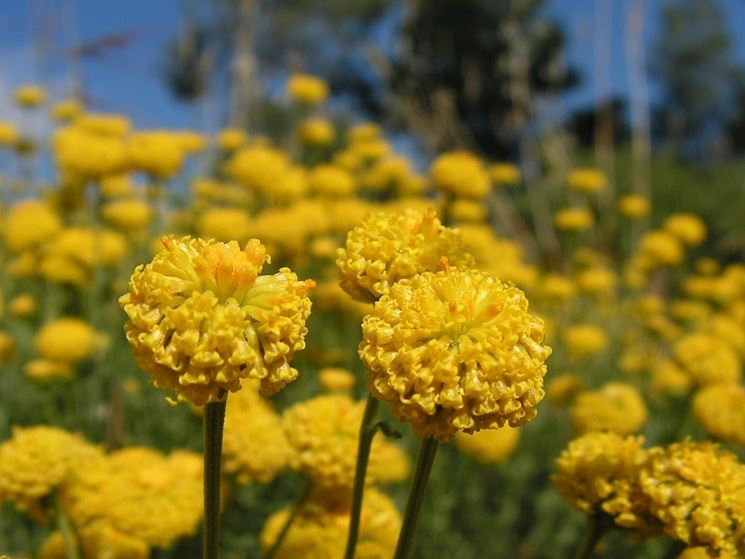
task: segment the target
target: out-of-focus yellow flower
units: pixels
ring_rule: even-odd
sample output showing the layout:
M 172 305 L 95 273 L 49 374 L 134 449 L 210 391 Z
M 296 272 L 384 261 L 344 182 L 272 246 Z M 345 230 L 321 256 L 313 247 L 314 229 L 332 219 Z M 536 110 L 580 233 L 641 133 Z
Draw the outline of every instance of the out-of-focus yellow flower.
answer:
M 35 297 L 29 293 L 22 293 L 13 298 L 8 304 L 8 308 L 12 316 L 19 318 L 26 318 L 35 314 L 37 309 L 37 303 Z
M 303 120 L 298 127 L 298 136 L 301 142 L 308 145 L 315 146 L 327 146 L 334 142 L 336 138 L 336 131 L 333 124 L 327 119 L 315 117 Z
M 337 265 L 340 275 L 340 286 L 356 300 L 371 302 L 386 294 L 395 282 L 425 271 L 438 271 L 444 258 L 453 266 L 471 266 L 474 260 L 464 249 L 459 231 L 444 227 L 437 218 L 434 210 L 430 208 L 425 211 L 410 210 L 400 213 L 370 213 L 364 218 L 363 222 L 348 233 L 345 247 L 338 250 Z
M 712 443 L 686 441 L 663 448 L 653 448 L 648 453 L 649 458 L 639 477 L 648 512 L 657 519 L 666 533 L 689 546 L 702 546 L 707 548 L 712 556 L 719 556 L 722 552 L 736 555 L 745 544 L 745 534 L 742 529 L 745 518 L 745 468 L 738 461 L 736 456 Z
M 554 215 L 554 222 L 557 228 L 564 231 L 584 231 L 589 229 L 593 226 L 595 221 L 592 213 L 588 209 L 578 207 L 574 208 L 570 208 L 559 209 Z
M 520 168 L 515 164 L 502 162 L 500 163 L 494 163 L 489 166 L 489 172 L 492 180 L 496 184 L 504 186 L 513 186 L 519 183 L 522 179 L 522 174 Z
M 361 141 L 351 144 L 349 148 L 352 153 L 363 161 L 368 163 L 372 163 L 382 158 L 389 156 L 392 150 L 390 144 L 381 138 L 380 139 L 365 141 Z
M 99 135 L 77 126 L 78 118 L 75 125 L 58 130 L 54 135 L 52 141 L 56 163 L 62 173 L 83 180 L 97 180 L 106 175 L 117 174 L 124 172 L 129 162 L 127 156 L 127 149 L 122 138 L 116 135 Z
M 618 203 L 618 209 L 620 214 L 630 219 L 637 219 L 648 214 L 650 210 L 650 203 L 648 198 L 638 194 L 628 194 L 619 198 Z
M 243 378 L 260 378 L 262 394 L 274 394 L 297 377 L 297 371 L 288 364 L 296 352 L 305 347 L 306 320 L 310 312 L 310 302 L 306 293 L 315 285 L 312 280 L 301 281 L 286 267 L 274 275 L 259 275 L 267 257 L 265 248 L 254 238 L 241 250 L 237 242 L 223 243 L 187 237 L 179 238 L 163 237 L 165 250 L 157 254 L 151 263 L 137 267 L 130 280 L 128 292 L 118 300 L 129 317 L 124 329 L 140 366 L 151 374 L 156 387 L 176 391 L 179 398 L 198 405 L 221 400 L 226 391 L 237 391 Z
M 486 207 L 482 203 L 470 199 L 458 198 L 448 205 L 447 211 L 450 219 L 457 223 L 481 223 L 487 220 L 488 215 Z
M 591 431 L 608 431 L 622 435 L 628 435 L 638 432 L 647 420 L 648 414 L 647 408 L 641 395 L 634 387 L 628 384 L 616 382 L 612 382 L 605 385 L 598 390 L 582 392 L 572 402 L 570 411 L 573 427 L 580 433 Z
M 14 146 L 17 142 L 20 136 L 18 131 L 15 125 L 9 122 L 4 122 L 0 122 L 0 146 Z
M 319 370 L 319 382 L 326 392 L 347 392 L 352 390 L 356 383 L 356 376 L 348 370 L 337 367 L 327 367 Z
M 667 394 L 680 396 L 688 392 L 692 385 L 691 377 L 679 366 L 674 361 L 664 360 L 653 367 L 652 372 L 651 385 L 654 390 Z
M 19 253 L 53 237 L 61 229 L 61 222 L 59 218 L 48 205 L 41 201 L 30 199 L 15 203 L 5 217 L 2 224 L 4 241 L 7 248 L 13 252 Z
M 682 245 L 676 236 L 664 231 L 652 231 L 647 233 L 641 238 L 639 246 L 639 251 L 641 255 L 647 257 L 654 265 L 663 266 L 674 266 L 682 261 L 684 254 Z
M 671 302 L 669 306 L 669 310 L 670 316 L 679 321 L 686 322 L 696 323 L 701 321 L 708 317 L 714 310 L 705 302 L 691 299 L 679 299 Z
M 327 394 L 301 402 L 285 410 L 282 417 L 282 423 L 288 440 L 294 451 L 292 458 L 293 467 L 309 476 L 317 486 L 353 488 L 360 423 L 363 417 L 365 405 L 363 401 L 355 401 L 345 394 Z M 400 479 L 385 479 L 385 473 L 390 471 L 388 461 L 409 462 L 406 454 L 397 446 L 383 438 L 376 437 L 373 442 L 366 481 L 370 483 L 385 481 L 400 481 Z M 408 472 L 408 466 L 399 470 L 405 476 Z
M 540 298 L 550 301 L 555 301 L 559 302 L 568 300 L 575 296 L 576 292 L 575 284 L 568 278 L 559 274 L 546 274 L 538 283 L 538 288 L 537 293 Z
M 252 231 L 250 218 L 245 210 L 238 208 L 219 207 L 210 209 L 201 214 L 197 222 L 197 231 L 200 236 L 207 239 L 213 239 L 225 242 L 232 240 L 236 240 L 240 242 L 245 242 L 250 236 Z
M 352 126 L 346 133 L 346 141 L 351 144 L 355 143 L 373 141 L 378 139 L 382 136 L 383 132 L 379 125 L 371 122 L 365 122 Z
M 343 556 L 346 545 L 352 494 L 347 490 L 322 490 L 314 494 L 299 510 L 281 544 L 274 554 L 275 559 L 296 559 L 302 557 L 330 559 Z M 356 556 L 367 559 L 387 559 L 393 556 L 401 523 L 401 517 L 392 500 L 378 490 L 367 488 L 362 506 L 359 538 L 356 550 Z M 261 531 L 260 540 L 262 551 L 268 550 L 277 539 L 291 512 L 289 507 L 271 516 Z
M 182 131 L 171 132 L 175 137 L 179 146 L 185 154 L 194 154 L 203 151 L 207 145 L 207 141 L 203 135 L 197 132 L 190 130 L 180 130 Z
M 129 119 L 126 116 L 118 114 L 92 113 L 83 113 L 74 120 L 75 127 L 94 135 L 123 138 L 130 130 L 131 126 Z
M 663 226 L 665 230 L 675 236 L 686 245 L 694 246 L 698 246 L 705 240 L 707 233 L 707 229 L 705 223 L 697 216 L 693 214 L 683 213 L 677 213 L 669 216 L 665 221 Z
M 26 428 L 14 427 L 11 438 L 0 445 L 0 502 L 12 502 L 20 509 L 38 516 L 44 513 L 44 499 L 68 480 L 74 469 L 84 467 L 85 461 L 97 456 L 100 451 L 81 437 L 53 427 L 40 425 Z
M 356 182 L 352 174 L 338 166 L 330 164 L 323 164 L 312 169 L 308 177 L 310 189 L 315 193 L 327 197 L 345 197 L 353 194 L 356 187 Z
M 396 156 L 388 156 L 376 161 L 367 169 L 362 174 L 360 178 L 360 184 L 362 188 L 378 192 L 389 191 L 394 190 L 401 191 L 405 185 L 403 184 L 412 173 L 411 164 L 407 158 Z
M 196 533 L 202 514 L 202 459 L 198 454 L 185 451 L 175 451 L 166 457 L 152 448 L 134 447 L 120 450 L 92 461 L 83 468 L 78 468 L 69 479 L 63 490 L 62 500 L 66 513 L 79 533 L 83 534 L 96 527 L 105 527 L 133 539 L 141 541 L 151 547 L 168 548 L 179 538 Z
M 657 522 L 647 514 L 638 483 L 639 473 L 646 459 L 646 452 L 642 447 L 645 440 L 640 436 L 622 437 L 614 433 L 593 432 L 574 439 L 556 460 L 556 473 L 550 478 L 560 494 L 572 505 L 589 515 L 603 513 L 611 517 L 616 524 L 642 535 L 651 535 L 660 531 Z
M 16 353 L 16 343 L 12 336 L 6 332 L 0 330 L 0 366 L 6 365 L 8 363 L 13 359 Z
M 476 270 L 451 268 L 435 274 L 428 272 L 394 283 L 363 322 L 363 338 L 359 348 L 360 357 L 367 367 L 370 390 L 375 397 L 390 402 L 395 416 L 410 423 L 414 432 L 447 441 L 458 431 L 470 432 L 499 427 L 507 423 L 515 427 L 536 417 L 536 405 L 543 399 L 543 378 L 551 349 L 543 344 L 543 321 L 528 313 L 528 301 L 520 290 Z
M 692 333 L 678 340 L 673 347 L 673 353 L 676 360 L 691 379 L 694 384 L 703 386 L 716 383 L 737 382 L 741 376 L 741 364 L 736 353 L 726 341 L 712 335 L 701 333 Z
M 703 275 L 713 275 L 719 272 L 721 267 L 719 263 L 715 259 L 706 257 L 702 257 L 697 259 L 694 264 L 695 270 L 699 273 Z
M 175 176 L 181 170 L 186 153 L 177 135 L 169 131 L 163 130 L 146 131 L 136 132 L 130 136 L 127 145 L 127 155 L 132 168 L 149 174 L 157 179 L 166 180 Z
M 35 381 L 44 382 L 58 380 L 68 380 L 73 378 L 75 374 L 75 369 L 71 366 L 70 362 L 50 360 L 48 359 L 34 359 L 25 364 L 24 369 L 24 374 L 29 378 Z
M 610 269 L 600 266 L 593 266 L 583 271 L 577 275 L 576 283 L 581 292 L 592 296 L 605 297 L 612 295 L 616 287 L 616 276 Z
M 147 559 L 151 558 L 150 546 L 143 540 L 122 533 L 103 522 L 83 528 L 79 536 L 82 551 L 85 557 L 104 557 L 108 559 Z M 65 559 L 65 554 L 59 559 Z
M 702 331 L 724 340 L 736 351 L 741 358 L 745 357 L 745 330 L 743 321 L 736 318 L 725 313 L 719 313 L 709 315 L 701 325 Z
M 704 387 L 695 394 L 692 404 L 693 413 L 697 420 L 708 433 L 720 440 L 735 444 L 739 446 L 745 446 L 745 388 L 737 384 L 729 383 L 720 383 Z
M 217 143 L 220 149 L 227 152 L 231 152 L 237 150 L 247 142 L 247 135 L 244 130 L 237 128 L 225 128 L 220 130 L 217 136 Z
M 97 337 L 95 332 L 87 322 L 76 318 L 64 317 L 47 323 L 37 332 L 34 342 L 36 350 L 43 358 L 53 361 L 59 361 L 67 363 L 76 363 L 91 357 L 97 345 Z
M 578 168 L 571 171 L 567 178 L 567 184 L 569 189 L 590 194 L 598 192 L 607 186 L 607 178 L 601 171 L 591 168 Z
M 502 462 L 508 460 L 517 446 L 520 438 L 520 430 L 506 425 L 502 428 L 480 431 L 470 434 L 460 432 L 455 434 L 454 441 L 459 450 L 482 464 Z
M 107 199 L 114 198 L 121 198 L 130 197 L 135 194 L 135 187 L 129 175 L 125 174 L 120 174 L 118 175 L 109 175 L 101 178 L 99 188 L 102 197 Z
M 604 330 L 598 326 L 590 324 L 575 324 L 566 328 L 563 338 L 566 347 L 571 356 L 585 357 L 597 354 L 603 352 L 606 348 L 608 344 L 608 338 Z
M 380 211 L 381 207 L 379 205 L 353 197 L 332 200 L 326 205 L 327 211 L 326 219 L 328 220 L 328 226 L 331 232 L 346 234 L 352 229 L 360 225 L 367 214 L 374 211 Z
M 489 194 L 491 187 L 489 173 L 482 160 L 471 153 L 466 151 L 455 151 L 442 154 L 431 164 L 430 173 L 432 181 L 436 188 L 449 195 L 468 198 L 484 198 Z
M 152 221 L 153 211 L 149 204 L 143 200 L 133 198 L 109 202 L 102 206 L 101 213 L 103 218 L 119 229 L 129 232 L 136 232 L 141 231 Z
M 552 378 L 548 384 L 546 389 L 546 393 L 549 401 L 557 405 L 562 406 L 570 404 L 578 394 L 585 390 L 585 384 L 577 375 L 570 373 L 565 373 Z
M 89 270 L 99 266 L 112 266 L 123 260 L 129 250 L 126 239 L 122 234 L 109 230 L 95 231 L 91 229 L 79 227 L 70 227 L 62 230 L 49 244 L 45 245 L 44 250 L 47 255 L 56 259 L 66 259 L 82 266 Z
M 328 85 L 323 79 L 307 74 L 292 74 L 288 80 L 287 85 L 287 90 L 293 101 L 310 105 L 320 103 L 326 100 L 329 94 L 329 89 Z
M 20 106 L 26 108 L 31 108 L 36 107 L 46 102 L 47 94 L 46 90 L 39 86 L 33 85 L 24 85 L 14 90 L 14 101 Z
M 677 559 L 710 559 L 711 556 L 705 547 L 687 547 L 681 554 L 677 556 Z M 724 552 L 720 552 L 718 556 L 719 559 L 737 559 L 739 555 Z
M 258 394 L 258 381 L 244 381 L 242 389 L 228 400 L 225 423 L 223 447 L 224 463 L 224 470 L 235 475 L 241 483 L 246 484 L 257 481 L 263 483 L 269 482 L 288 468 L 293 451 L 282 428 L 281 419 L 271 405 Z
M 53 119 L 62 122 L 67 122 L 79 116 L 83 110 L 83 106 L 78 100 L 72 99 L 68 99 L 57 102 L 51 109 L 51 115 Z
M 291 162 L 287 154 L 273 147 L 260 145 L 251 145 L 236 152 L 228 161 L 225 168 L 227 175 L 252 190 L 258 191 L 266 196 L 270 197 L 276 184 L 281 178 L 292 166 Z

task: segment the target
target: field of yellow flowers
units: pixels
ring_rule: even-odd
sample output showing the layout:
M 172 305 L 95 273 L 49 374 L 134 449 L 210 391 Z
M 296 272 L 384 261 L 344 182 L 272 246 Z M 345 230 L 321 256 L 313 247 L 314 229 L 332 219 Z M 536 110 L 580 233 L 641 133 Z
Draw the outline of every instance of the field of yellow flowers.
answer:
M 48 559 L 265 559 L 514 558 L 732 558 L 745 556 L 745 468 L 737 453 L 745 444 L 745 389 L 740 385 L 745 348 L 745 264 L 719 262 L 703 249 L 708 227 L 697 214 L 652 212 L 650 193 L 628 191 L 593 167 L 577 166 L 552 185 L 532 185 L 512 163 L 485 161 L 466 151 L 441 153 L 423 169 L 398 153 L 373 122 L 337 127 L 326 115 L 327 84 L 313 76 L 292 75 L 285 100 L 298 120 L 292 141 L 280 143 L 233 128 L 209 138 L 192 131 L 136 130 L 125 115 L 91 113 L 74 100 L 51 100 L 38 86 L 21 87 L 14 98 L 27 115 L 47 115 L 55 129 L 49 138 L 36 138 L 23 127 L 0 121 L 1 189 L 0 254 L 0 557 Z M 37 172 L 44 158 L 54 163 L 51 184 Z

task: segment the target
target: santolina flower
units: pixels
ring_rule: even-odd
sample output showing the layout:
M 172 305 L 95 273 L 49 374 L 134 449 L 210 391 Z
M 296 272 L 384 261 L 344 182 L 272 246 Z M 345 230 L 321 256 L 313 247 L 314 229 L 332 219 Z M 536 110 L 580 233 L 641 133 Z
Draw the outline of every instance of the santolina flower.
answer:
M 296 275 L 285 267 L 273 275 L 259 276 L 262 266 L 268 259 L 264 247 L 254 238 L 241 250 L 237 242 L 224 243 L 188 237 L 163 237 L 165 249 L 156 255 L 151 263 L 136 268 L 129 282 L 129 292 L 118 300 L 129 318 L 124 328 L 139 365 L 151 374 L 156 387 L 175 391 L 180 399 L 199 405 L 220 400 L 225 391 L 238 391 L 242 377 L 261 380 L 261 391 L 265 396 L 275 393 L 297 377 L 297 371 L 288 364 L 296 352 L 304 348 L 307 330 L 305 323 L 310 311 L 310 301 L 306 295 L 315 283 L 310 280 L 298 281 Z
M 642 427 L 648 416 L 648 412 L 642 396 L 633 386 L 618 382 L 609 382 L 598 390 L 582 392 L 574 400 L 571 406 L 570 411 L 573 426 L 578 432 L 597 431 L 609 431 L 623 435 L 635 433 Z
M 367 367 L 369 387 L 374 396 L 390 402 L 395 416 L 410 423 L 417 434 L 448 440 L 459 431 L 471 433 L 481 429 L 501 427 L 507 422 L 514 427 L 535 418 L 537 405 L 544 397 L 543 380 L 546 370 L 545 361 L 552 349 L 542 344 L 544 338 L 543 321 L 528 312 L 528 302 L 522 291 L 476 270 L 450 268 L 437 273 L 426 272 L 394 284 L 363 322 L 363 338 L 359 348 L 360 357 Z
M 745 447 L 745 390 L 742 386 L 732 383 L 721 383 L 704 387 L 695 394 L 692 404 L 692 410 L 697 420 L 707 432 L 721 440 L 733 443 Z
M 437 218 L 434 209 L 430 208 L 425 211 L 409 210 L 402 213 L 388 213 L 380 212 L 367 214 L 362 223 L 348 233 L 345 248 L 338 249 L 337 266 L 339 270 L 341 287 L 355 299 L 366 302 L 375 301 L 388 292 L 391 286 L 397 281 L 425 271 L 433 272 L 440 269 L 443 256 L 452 265 L 470 266 L 473 262 L 472 256 L 465 252 L 459 231 L 444 227 Z

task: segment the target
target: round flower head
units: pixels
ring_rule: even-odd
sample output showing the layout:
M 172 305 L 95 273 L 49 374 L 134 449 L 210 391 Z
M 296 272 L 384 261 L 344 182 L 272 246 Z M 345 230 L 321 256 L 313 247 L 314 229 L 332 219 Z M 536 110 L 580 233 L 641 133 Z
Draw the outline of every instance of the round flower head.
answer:
M 695 246 L 699 245 L 705 240 L 707 233 L 707 229 L 705 223 L 697 216 L 693 214 L 683 213 L 676 213 L 668 217 L 664 224 L 664 229 L 675 236 L 687 245 Z
M 63 505 L 68 516 L 81 535 L 94 527 L 104 526 L 114 530 L 124 536 L 145 542 L 148 546 L 169 547 L 176 539 L 192 534 L 196 531 L 202 516 L 202 460 L 198 454 L 177 450 L 167 457 L 147 447 L 134 447 L 117 451 L 92 462 L 77 470 L 65 486 L 62 496 Z
M 639 393 L 632 385 L 616 382 L 612 382 L 603 386 L 600 390 L 583 392 L 576 396 L 571 406 L 570 411 L 573 426 L 578 432 L 597 431 L 609 431 L 622 435 L 635 433 L 643 426 L 648 416 L 648 412 L 644 401 Z
M 35 246 L 54 237 L 61 228 L 61 223 L 59 218 L 47 204 L 38 200 L 29 199 L 19 202 L 12 206 L 4 217 L 2 227 L 3 239 L 8 249 L 14 253 L 18 253 Z
M 570 189 L 575 191 L 587 193 L 595 193 L 605 188 L 607 184 L 607 180 L 605 176 L 601 171 L 591 168 L 578 168 L 571 171 L 567 178 L 567 184 Z
M 276 559 L 295 559 L 304 557 L 318 559 L 337 559 L 343 556 L 348 532 L 351 497 L 348 490 L 321 490 L 313 495 L 299 510 L 281 544 L 272 557 Z M 367 559 L 387 559 L 393 556 L 401 523 L 400 515 L 392 499 L 370 487 L 365 493 L 361 514 L 359 539 L 355 556 Z M 291 513 L 291 509 L 284 509 L 269 518 L 261 532 L 260 539 L 262 550 L 267 551 L 276 540 Z
M 247 484 L 253 481 L 268 482 L 289 467 L 292 450 L 282 429 L 280 416 L 269 403 L 258 394 L 258 381 L 243 381 L 243 389 L 229 399 L 226 413 L 223 445 L 224 471 L 235 474 L 240 483 Z
M 641 490 L 646 500 L 646 508 L 661 524 L 666 533 L 690 546 L 702 546 L 707 548 L 712 556 L 728 553 L 735 555 L 745 547 L 745 466 L 739 463 L 735 455 L 720 448 L 713 443 L 685 441 L 672 444 L 665 448 L 655 448 L 649 451 L 649 458 L 639 477 Z
M 367 367 L 369 388 L 374 396 L 390 402 L 395 416 L 410 423 L 417 434 L 448 440 L 459 431 L 471 433 L 481 429 L 501 427 L 506 423 L 514 427 L 535 418 L 537 404 L 544 398 L 543 379 L 546 372 L 545 361 L 552 351 L 542 343 L 544 338 L 543 321 L 528 312 L 528 301 L 518 288 L 504 284 L 493 276 L 469 269 L 449 268 L 437 273 L 426 272 L 394 284 L 363 322 L 363 337 L 359 349 L 360 357 Z
M 267 255 L 259 240 L 252 239 L 242 251 L 236 241 L 224 243 L 186 237 L 180 238 L 164 237 L 165 249 L 156 255 L 151 263 L 136 268 L 129 282 L 129 292 L 118 299 L 129 318 L 124 329 L 140 366 L 151 374 L 156 387 L 176 391 L 179 398 L 199 405 L 220 400 L 226 391 L 238 391 L 242 377 L 261 380 L 261 390 L 264 395 L 274 394 L 297 377 L 297 371 L 288 364 L 295 352 L 304 348 L 307 330 L 305 323 L 310 311 L 310 301 L 306 295 L 315 283 L 310 280 L 298 281 L 296 275 L 285 267 L 273 275 L 259 276 Z
M 355 299 L 371 303 L 386 294 L 395 282 L 425 271 L 433 272 L 440 269 L 443 256 L 453 266 L 472 266 L 473 258 L 464 250 L 459 231 L 444 227 L 437 218 L 434 209 L 430 208 L 425 211 L 409 210 L 402 213 L 368 213 L 362 223 L 348 233 L 345 247 L 338 250 L 337 266 L 339 270 L 341 287 Z
M 625 217 L 631 219 L 638 219 L 648 214 L 650 210 L 650 203 L 648 198 L 638 194 L 629 194 L 619 198 L 618 203 L 618 207 L 619 213 Z
M 472 434 L 456 433 L 454 440 L 456 445 L 461 452 L 472 457 L 478 462 L 484 464 L 502 462 L 507 460 L 511 456 L 519 441 L 521 430 L 507 426 L 497 429 L 480 431 Z
M 17 104 L 23 107 L 30 108 L 35 107 L 44 103 L 47 97 L 47 92 L 41 87 L 34 85 L 24 85 L 14 90 L 14 98 Z
M 455 151 L 442 154 L 433 162 L 430 171 L 432 181 L 437 189 L 450 196 L 480 199 L 487 197 L 491 188 L 491 183 L 489 173 L 482 160 L 470 152 L 464 151 Z
M 74 363 L 85 360 L 91 356 L 96 348 L 97 342 L 96 334 L 92 327 L 84 321 L 73 317 L 67 317 L 52 321 L 44 325 L 37 333 L 35 339 L 35 347 L 40 356 L 48 360 L 69 363 Z
M 0 366 L 5 365 L 11 361 L 15 357 L 16 351 L 16 344 L 14 338 L 9 334 L 3 331 L 0 331 Z
M 608 344 L 608 338 L 603 329 L 595 325 L 589 324 L 576 324 L 568 327 L 564 333 L 564 343 L 570 355 L 578 357 L 586 357 L 600 353 L 605 350 Z
M 737 384 L 722 383 L 704 387 L 695 394 L 692 404 L 693 414 L 706 431 L 718 439 L 741 446 L 745 446 L 745 388 Z
M 292 74 L 287 83 L 287 89 L 289 94 L 293 101 L 304 104 L 317 104 L 322 102 L 329 96 L 329 88 L 327 83 L 321 78 L 306 74 Z
M 614 522 L 620 526 L 645 534 L 654 534 L 658 529 L 656 522 L 645 514 L 638 482 L 638 475 L 647 455 L 642 447 L 644 440 L 641 436 L 622 437 L 614 433 L 593 432 L 572 440 L 556 461 L 556 473 L 550 478 L 558 491 L 569 503 L 589 515 L 603 513 L 613 518 Z
M 489 166 L 489 171 L 491 178 L 496 184 L 506 186 L 512 186 L 518 184 L 522 179 L 522 174 L 520 168 L 512 163 L 502 162 L 494 163 Z
M 692 333 L 678 340 L 673 347 L 673 353 L 676 360 L 690 377 L 695 385 L 705 385 L 723 382 L 737 382 L 741 376 L 741 364 L 736 353 L 726 341 L 718 337 L 701 333 Z
M 584 208 L 574 207 L 559 209 L 554 215 L 554 222 L 557 228 L 563 231 L 584 231 L 589 229 L 593 226 L 595 221 L 592 213 L 588 210 Z
M 364 413 L 364 402 L 357 402 L 342 393 L 320 396 L 296 404 L 285 411 L 282 418 L 282 423 L 290 444 L 294 450 L 292 461 L 295 468 L 306 473 L 320 487 L 353 487 L 360 423 Z M 401 481 L 387 476 L 389 463 L 407 461 L 406 456 L 398 446 L 380 437 L 376 437 L 373 442 L 366 481 L 370 482 L 385 481 Z M 403 478 L 409 471 L 405 466 L 402 470 Z
M 97 456 L 100 451 L 79 436 L 49 426 L 38 426 L 26 428 L 14 428 L 12 438 L 0 445 L 0 502 L 14 502 L 19 509 L 38 515 L 44 514 L 42 500 L 67 480 L 75 468 L 80 467 L 84 460 Z

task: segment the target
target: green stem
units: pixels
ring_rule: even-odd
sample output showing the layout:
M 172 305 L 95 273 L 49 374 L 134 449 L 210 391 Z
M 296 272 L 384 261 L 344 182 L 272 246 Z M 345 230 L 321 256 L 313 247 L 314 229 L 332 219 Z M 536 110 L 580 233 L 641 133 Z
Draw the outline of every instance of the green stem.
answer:
M 217 559 L 220 533 L 220 489 L 221 459 L 223 432 L 226 404 L 226 400 L 205 404 L 204 410 L 204 536 L 203 559 Z
M 56 504 L 57 514 L 57 524 L 63 538 L 65 550 L 65 555 L 67 559 L 80 559 L 76 537 L 75 536 L 71 525 L 65 513 L 62 505 L 58 500 Z
M 360 428 L 356 466 L 351 509 L 349 531 L 344 559 L 353 559 L 358 538 L 366 474 L 372 442 L 377 429 L 376 417 L 379 405 L 379 401 L 371 395 L 368 396 L 364 413 Z
M 430 437 L 425 437 L 422 441 L 419 451 L 415 471 L 406 506 L 404 518 L 395 552 L 394 559 L 404 559 L 408 557 L 412 546 L 417 521 L 422 505 L 426 487 L 438 447 L 437 439 Z
M 599 515 L 588 516 L 588 525 L 583 542 L 576 555 L 576 559 L 589 559 L 597 544 L 609 529 L 610 527 L 607 521 Z
M 284 540 L 293 522 L 312 493 L 313 485 L 309 479 L 302 490 L 280 532 L 272 545 L 264 555 L 264 559 L 272 559 Z

